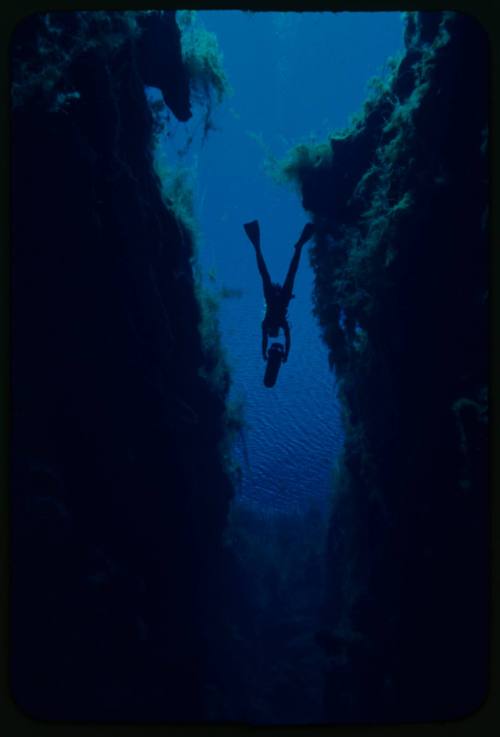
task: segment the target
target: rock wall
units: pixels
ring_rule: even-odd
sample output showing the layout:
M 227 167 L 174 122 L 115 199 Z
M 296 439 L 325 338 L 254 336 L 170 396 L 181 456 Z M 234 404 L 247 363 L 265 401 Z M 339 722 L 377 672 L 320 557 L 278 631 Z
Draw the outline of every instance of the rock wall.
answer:
M 329 540 L 329 581 L 323 629 L 316 637 L 330 658 L 325 693 L 328 718 L 352 721 L 381 720 L 410 721 L 457 718 L 476 709 L 487 694 L 489 535 L 487 472 L 488 301 L 488 42 L 483 30 L 471 17 L 451 13 L 411 13 L 406 16 L 405 54 L 387 82 L 382 81 L 351 129 L 332 138 L 328 146 L 296 150 L 288 160 L 288 174 L 299 179 L 305 208 L 314 215 L 319 234 L 311 256 L 315 272 L 316 312 L 338 376 L 346 430 L 345 452 L 338 473 Z
M 18 27 L 12 41 L 13 85 L 12 130 L 12 238 L 11 669 L 12 694 L 19 706 L 36 718 L 81 720 L 192 719 L 203 717 L 207 659 L 206 615 L 210 616 L 210 579 L 223 563 L 220 542 L 234 486 L 221 453 L 227 441 L 225 400 L 230 380 L 226 370 L 216 387 L 205 378 L 213 369 L 213 356 L 206 352 L 198 328 L 201 318 L 193 274 L 191 233 L 164 204 L 152 163 L 152 120 L 143 85 L 156 85 L 178 120 L 190 118 L 189 75 L 183 63 L 174 11 L 145 13 L 69 13 L 31 16 Z

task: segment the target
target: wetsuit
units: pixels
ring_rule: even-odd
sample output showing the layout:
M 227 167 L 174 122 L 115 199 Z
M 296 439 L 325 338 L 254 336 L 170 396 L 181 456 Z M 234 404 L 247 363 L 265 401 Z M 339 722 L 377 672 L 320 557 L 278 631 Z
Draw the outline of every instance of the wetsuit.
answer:
M 262 352 L 265 360 L 267 356 L 267 348 L 268 336 L 277 337 L 280 327 L 285 333 L 285 360 L 287 359 L 291 345 L 291 340 L 289 324 L 287 318 L 288 305 L 293 296 L 292 291 L 295 278 L 299 264 L 302 245 L 299 241 L 295 246 L 295 252 L 290 264 L 284 284 L 279 290 L 272 283 L 259 245 L 255 247 L 258 268 L 262 278 L 266 303 L 266 313 L 262 325 Z
M 292 291 L 295 278 L 299 264 L 302 246 L 312 237 L 315 229 L 313 223 L 307 223 L 304 227 L 300 237 L 294 247 L 295 251 L 290 264 L 283 286 L 272 283 L 260 248 L 260 233 L 258 221 L 254 221 L 244 224 L 244 228 L 255 249 L 258 268 L 263 282 L 264 294 L 266 302 L 266 313 L 262 325 L 262 352 L 265 361 L 267 357 L 267 350 L 268 336 L 278 337 L 280 327 L 284 330 L 286 343 L 284 359 L 286 362 L 291 345 L 290 330 L 287 318 L 288 305 L 293 296 Z

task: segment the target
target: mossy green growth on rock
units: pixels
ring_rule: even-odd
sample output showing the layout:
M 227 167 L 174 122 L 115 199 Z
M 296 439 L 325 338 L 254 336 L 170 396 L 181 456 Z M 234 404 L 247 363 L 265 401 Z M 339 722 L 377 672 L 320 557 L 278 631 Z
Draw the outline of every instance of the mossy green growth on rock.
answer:
M 158 147 L 155 152 L 154 161 L 155 171 L 159 179 L 163 200 L 166 206 L 175 216 L 178 222 L 182 224 L 183 230 L 189 234 L 189 246 L 192 250 L 199 236 L 199 227 L 194 214 L 194 204 L 193 181 L 194 173 L 191 168 L 171 165 L 162 149 Z
M 204 353 L 205 361 L 203 366 L 199 369 L 199 373 L 208 383 L 214 392 L 220 396 L 225 401 L 224 421 L 225 433 L 219 447 L 220 453 L 230 478 L 235 486 L 241 481 L 241 467 L 232 454 L 233 444 L 245 426 L 244 411 L 244 401 L 240 398 L 227 399 L 231 384 L 230 365 L 227 353 L 222 343 L 221 336 L 219 318 L 220 296 L 204 286 L 201 269 L 195 267 L 195 292 L 200 310 L 200 321 L 198 326 Z
M 426 208 L 433 189 L 440 190 L 446 176 L 435 161 L 426 162 L 423 140 L 417 131 L 428 99 L 438 57 L 450 38 L 447 25 L 453 22 L 453 14 L 442 14 L 433 43 L 393 58 L 386 63 L 386 76 L 372 78 L 370 92 L 359 114 L 353 117 L 348 128 L 331 134 L 327 142 L 303 142 L 293 147 L 281 161 L 271 160 L 268 167 L 277 181 L 293 183 L 301 191 L 303 207 L 313 213 L 317 229 L 316 247 L 310 251 L 316 275 L 316 297 L 317 315 L 336 346 L 335 361 L 342 362 L 344 344 L 351 350 L 368 355 L 366 347 L 370 340 L 369 323 L 376 319 L 380 304 L 373 296 L 383 287 L 389 289 L 397 273 L 393 268 L 399 257 L 405 258 L 406 244 L 412 241 L 411 219 L 419 207 Z M 422 162 L 430 171 L 427 187 L 423 188 L 415 173 L 415 155 L 422 153 Z M 338 325 L 341 311 L 346 312 L 343 330 L 331 326 Z M 408 238 L 400 238 L 403 231 L 408 231 Z M 407 23 L 415 21 L 409 14 Z
M 243 404 L 239 400 L 227 400 L 230 384 L 230 373 L 228 357 L 221 340 L 218 312 L 221 299 L 241 296 L 238 291 L 222 287 L 217 291 L 206 286 L 201 268 L 198 263 L 198 245 L 201 234 L 194 207 L 195 168 L 171 164 L 169 160 L 163 138 L 167 128 L 169 116 L 165 105 L 161 98 L 152 99 L 148 97 L 149 106 L 153 119 L 152 157 L 164 204 L 174 216 L 178 226 L 193 269 L 195 294 L 199 309 L 199 320 L 198 327 L 204 354 L 204 362 L 198 373 L 210 384 L 213 390 L 225 403 L 224 425 L 226 430 L 220 451 L 233 482 L 238 482 L 240 471 L 231 454 L 232 446 L 236 435 L 240 432 L 243 426 Z M 209 271 L 208 278 L 213 286 L 217 276 Z
M 198 327 L 202 342 L 205 358 L 204 366 L 200 370 L 200 374 L 206 379 L 217 394 L 222 398 L 226 398 L 230 385 L 230 375 L 227 355 L 221 340 L 218 313 L 221 298 L 236 296 L 232 292 L 222 289 L 217 293 L 205 287 L 201 269 L 197 263 L 197 252 L 200 233 L 194 210 L 193 177 L 195 172 L 188 168 L 172 167 L 167 161 L 164 152 L 157 148 L 158 155 L 154 158 L 156 173 L 158 177 L 165 205 L 176 218 L 185 247 L 188 251 L 193 268 L 195 292 L 200 311 L 200 321 Z M 235 434 L 242 428 L 242 406 L 234 402 L 226 405 L 226 425 L 228 432 L 225 454 L 229 460 L 229 449 Z
M 181 43 L 183 60 L 188 70 L 193 94 L 203 103 L 211 100 L 214 93 L 217 102 L 221 102 L 229 90 L 229 84 L 222 64 L 222 53 L 218 45 L 216 34 L 206 30 L 200 22 L 196 11 L 177 11 L 177 22 L 181 32 Z
M 385 65 L 385 71 L 379 76 L 374 76 L 368 83 L 369 93 L 360 112 L 351 116 L 349 124 L 345 129 L 331 132 L 326 143 L 312 135 L 309 140 L 301 141 L 291 148 L 283 158 L 278 159 L 268 152 L 266 164 L 267 171 L 278 183 L 285 184 L 289 183 L 299 189 L 303 189 L 304 180 L 320 176 L 322 172 L 328 171 L 331 166 L 340 166 L 344 164 L 342 153 L 342 143 L 354 135 L 361 133 L 365 125 L 367 117 L 372 110 L 380 104 L 381 99 L 394 99 L 391 87 L 402 59 L 402 55 L 397 55 L 388 59 Z
M 284 159 L 280 160 L 273 158 L 268 158 L 267 163 L 267 169 L 273 178 L 279 183 L 291 183 L 299 187 L 303 177 L 311 170 L 317 171 L 323 167 L 328 167 L 331 163 L 331 148 L 329 144 L 321 143 L 299 143 L 288 152 Z
M 130 11 L 123 12 L 85 11 L 69 13 L 44 13 L 32 15 L 19 24 L 14 34 L 12 46 L 12 86 L 11 91 L 13 108 L 23 105 L 35 95 L 44 101 L 46 108 L 54 111 L 65 110 L 78 98 L 78 90 L 73 89 L 71 80 L 66 77 L 70 66 L 78 56 L 88 51 L 97 50 L 104 54 L 116 52 L 126 40 L 136 37 L 141 33 L 136 17 L 141 13 Z

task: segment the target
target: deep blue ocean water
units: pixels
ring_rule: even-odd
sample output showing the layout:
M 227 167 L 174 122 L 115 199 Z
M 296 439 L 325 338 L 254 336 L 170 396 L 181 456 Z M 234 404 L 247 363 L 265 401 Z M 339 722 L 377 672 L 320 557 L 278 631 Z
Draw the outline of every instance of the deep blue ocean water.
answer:
M 263 387 L 264 362 L 261 355 L 261 322 L 264 311 L 262 287 L 253 249 L 243 230 L 243 222 L 259 219 L 263 253 L 273 280 L 283 280 L 293 253 L 293 246 L 308 218 L 302 208 L 298 193 L 272 180 L 264 166 L 267 152 L 280 159 L 297 142 L 314 139 L 325 141 L 328 133 L 348 126 L 350 116 L 359 111 L 368 92 L 368 79 L 382 73 L 387 58 L 403 50 L 403 22 L 400 13 L 248 13 L 237 11 L 203 11 L 197 15 L 206 28 L 216 34 L 232 93 L 213 113 L 215 127 L 202 145 L 199 112 L 189 124 L 178 125 L 170 141 L 167 157 L 174 160 L 190 135 L 195 135 L 187 153 L 179 155 L 179 164 L 192 167 L 196 215 L 200 228 L 200 259 L 208 288 L 235 290 L 240 296 L 222 299 L 219 323 L 233 378 L 231 398 L 243 401 L 246 426 L 234 450 L 244 473 L 238 501 L 263 514 L 301 512 L 312 503 L 321 505 L 331 494 L 330 472 L 342 446 L 343 435 L 334 374 L 328 367 L 327 350 L 312 312 L 313 273 L 309 263 L 308 246 L 304 247 L 289 312 L 292 342 L 288 363 L 283 365 L 275 388 Z

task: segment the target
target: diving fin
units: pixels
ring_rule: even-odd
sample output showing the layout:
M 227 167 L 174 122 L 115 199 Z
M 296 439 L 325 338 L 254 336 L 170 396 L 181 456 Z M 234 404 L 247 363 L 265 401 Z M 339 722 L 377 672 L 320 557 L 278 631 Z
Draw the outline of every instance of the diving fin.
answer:
M 254 246 L 254 247 L 259 248 L 260 246 L 260 232 L 258 220 L 255 220 L 245 224 L 243 226 L 248 237 Z
M 299 241 L 300 243 L 305 244 L 312 236 L 315 232 L 316 229 L 313 223 L 309 222 L 304 226 Z

